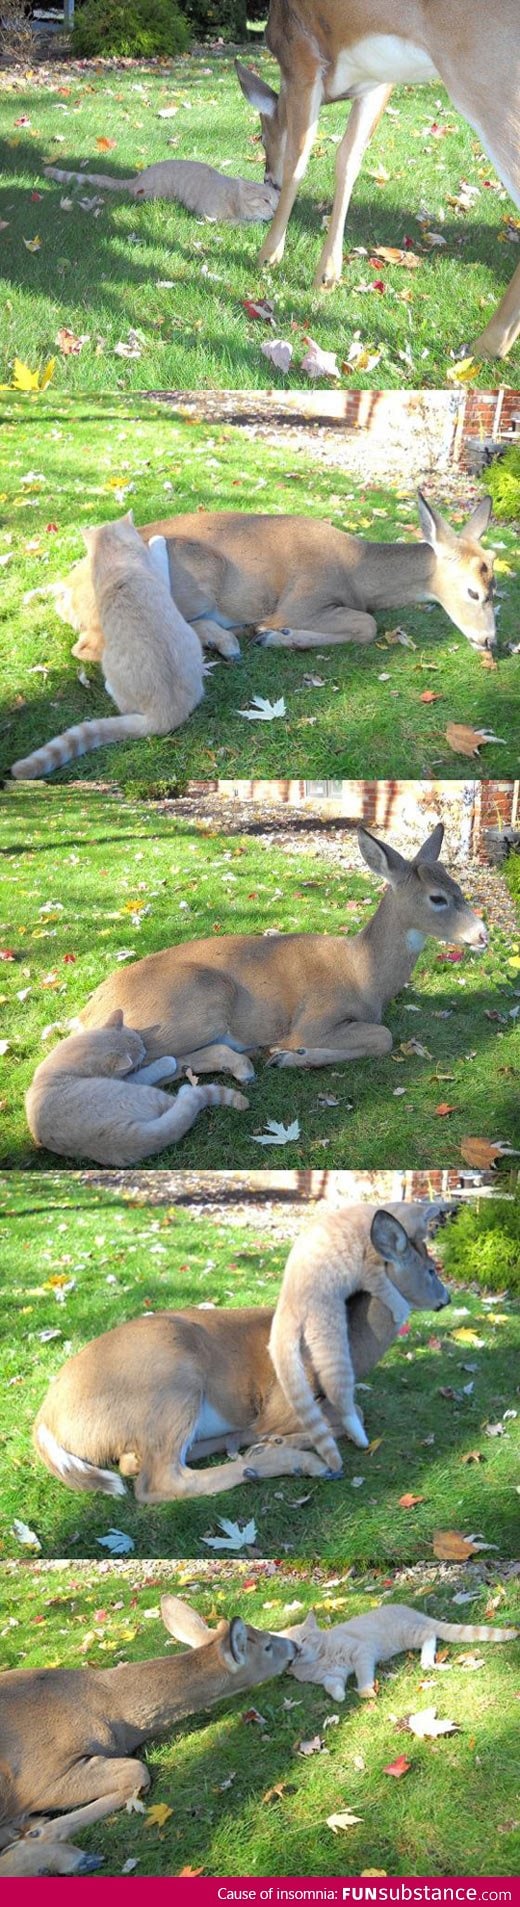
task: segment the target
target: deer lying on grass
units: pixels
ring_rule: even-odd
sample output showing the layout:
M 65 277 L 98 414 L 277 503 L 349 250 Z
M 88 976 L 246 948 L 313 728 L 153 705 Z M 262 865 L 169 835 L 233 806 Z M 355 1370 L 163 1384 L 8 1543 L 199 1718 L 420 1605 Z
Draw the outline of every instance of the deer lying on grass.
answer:
M 66 1362 L 49 1389 L 34 1425 L 35 1448 L 52 1475 L 73 1489 L 125 1495 L 124 1477 L 133 1477 L 136 1499 L 144 1504 L 179 1498 L 214 1495 L 250 1480 L 292 1475 L 330 1476 L 329 1461 L 313 1451 L 314 1427 L 303 1423 L 276 1374 L 268 1346 L 275 1313 L 268 1307 L 207 1311 L 192 1307 L 182 1311 L 164 1311 L 129 1320 L 94 1340 Z M 330 1227 L 332 1252 L 341 1227 L 345 1261 L 369 1250 L 371 1233 L 377 1218 L 381 1251 L 388 1249 L 393 1281 L 405 1308 L 438 1309 L 450 1302 L 424 1242 L 431 1227 L 442 1222 L 451 1208 L 440 1201 L 433 1203 L 404 1203 L 379 1210 L 370 1205 L 347 1207 L 341 1212 L 324 1212 L 322 1234 Z M 356 1378 L 363 1378 L 383 1356 L 400 1328 L 383 1302 L 360 1291 L 346 1304 L 350 1352 Z M 231 1448 L 245 1449 L 245 1454 L 204 1470 L 194 1470 L 192 1463 Z M 341 1412 L 324 1398 L 318 1416 L 344 1437 L 346 1428 Z M 304 1346 L 306 1380 L 313 1395 L 322 1390 L 311 1353 Z M 415 1244 L 413 1260 L 394 1249 L 396 1228 Z
M 177 516 L 141 527 L 140 534 L 155 549 L 158 539 L 166 539 L 171 595 L 184 618 L 195 627 L 202 644 L 231 659 L 241 653 L 236 631 L 252 625 L 261 646 L 304 650 L 353 642 L 368 645 L 377 635 L 375 612 L 435 600 L 477 651 L 491 650 L 496 640 L 493 600 L 493 556 L 480 547 L 491 516 L 491 498 L 481 500 L 458 534 L 419 491 L 419 515 L 424 540 L 416 543 L 371 541 L 335 528 L 326 521 L 298 516 L 263 516 L 235 513 L 205 513 Z M 50 586 L 59 614 L 80 634 L 73 655 L 98 661 L 103 651 L 103 638 L 92 585 L 89 558 L 85 558 L 65 578 Z
M 210 1631 L 205 1624 L 194 1653 L 126 1663 L 107 1669 L 88 1668 L 9 1671 L 0 1676 L 0 1848 L 0 1877 L 24 1877 L 46 1872 L 88 1874 L 99 1866 L 99 1860 L 71 1844 L 70 1835 L 107 1817 L 147 1792 L 151 1783 L 147 1765 L 133 1756 L 147 1741 L 167 1736 L 179 1721 L 281 1674 L 299 1653 L 294 1642 L 248 1626 L 237 1616 Z M 161 1613 L 166 1629 L 175 1636 L 190 1613 L 175 1596 L 161 1598 Z M 44 1820 L 49 1813 L 60 1815 L 56 1820 Z
M 487 944 L 487 929 L 465 900 L 460 888 L 439 861 L 444 829 L 439 823 L 411 861 L 361 827 L 357 833 L 362 858 L 388 885 L 369 923 L 355 935 L 295 934 L 271 936 L 228 936 L 171 947 L 119 968 L 96 989 L 79 1017 L 86 1027 L 100 1027 L 117 1008 L 122 1008 L 126 1022 L 141 1032 L 150 1061 L 170 1053 L 179 1061 L 179 1072 L 229 1071 L 240 1083 L 254 1076 L 250 1055 L 266 1049 L 271 1063 L 281 1067 L 312 1067 L 389 1054 L 393 1036 L 383 1021 L 384 1009 L 409 980 L 427 937 L 483 951 Z
M 520 21 L 517 0 L 497 0 L 475 9 L 474 0 L 402 0 L 398 10 L 385 0 L 307 0 L 270 0 L 266 40 L 282 71 L 280 95 L 239 61 L 236 68 L 243 92 L 260 114 L 266 181 L 281 188 L 276 214 L 260 251 L 260 263 L 278 264 L 283 256 L 287 224 L 311 152 L 321 105 L 344 99 L 353 100 L 347 131 L 337 150 L 335 203 L 316 274 L 317 285 L 333 286 L 341 276 L 344 227 L 350 198 L 367 146 L 387 104 L 393 85 L 442 80 L 454 104 L 478 135 L 516 206 L 520 209 L 520 152 L 518 138 L 518 101 L 520 89 Z M 520 264 L 500 305 L 470 349 L 478 356 L 506 357 L 520 331 Z

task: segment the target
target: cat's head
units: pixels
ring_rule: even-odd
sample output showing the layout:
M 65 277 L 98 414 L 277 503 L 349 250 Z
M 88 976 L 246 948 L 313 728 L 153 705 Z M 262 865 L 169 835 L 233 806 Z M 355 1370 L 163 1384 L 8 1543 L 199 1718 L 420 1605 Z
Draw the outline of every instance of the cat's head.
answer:
M 135 552 L 136 546 L 142 548 L 141 539 L 135 526 L 132 511 L 128 511 L 121 519 L 96 526 L 82 529 L 82 535 L 92 565 L 99 559 L 113 560 L 129 551 Z
M 309 1610 L 303 1622 L 286 1628 L 279 1633 L 296 1643 L 300 1649 L 308 1650 L 321 1634 L 314 1610 Z
M 100 660 L 104 647 L 104 638 L 98 616 L 89 559 L 85 557 L 72 567 L 66 576 L 57 580 L 50 588 L 56 611 L 61 620 L 78 632 L 78 640 L 71 653 L 82 659 Z
M 143 1064 L 146 1059 L 146 1048 L 140 1033 L 124 1025 L 123 1010 L 119 1009 L 114 1010 L 102 1027 L 73 1033 L 69 1039 L 63 1043 L 63 1070 L 70 1069 L 84 1077 L 101 1077 L 124 1078 Z

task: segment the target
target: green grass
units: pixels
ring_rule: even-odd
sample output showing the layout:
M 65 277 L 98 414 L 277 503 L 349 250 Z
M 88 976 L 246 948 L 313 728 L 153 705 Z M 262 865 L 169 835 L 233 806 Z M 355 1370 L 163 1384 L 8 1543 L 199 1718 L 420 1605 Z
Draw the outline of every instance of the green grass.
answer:
M 355 334 L 376 353 L 374 367 L 341 375 L 341 382 L 365 387 L 443 385 L 455 351 L 479 334 L 506 289 L 516 263 L 513 210 L 476 138 L 452 108 L 441 86 L 396 90 L 364 163 L 349 218 L 343 282 L 332 294 L 317 293 L 312 282 L 323 238 L 322 219 L 331 204 L 337 141 L 345 127 L 348 109 L 342 104 L 322 112 L 317 144 L 291 220 L 284 263 L 277 272 L 257 266 L 263 227 L 207 226 L 172 204 L 137 205 L 107 194 L 99 216 L 76 209 L 76 189 L 43 179 L 45 163 L 122 176 L 158 159 L 194 157 L 258 180 L 262 163 L 257 117 L 239 93 L 231 57 L 202 53 L 153 70 L 137 63 L 125 70 L 73 65 L 20 76 L 0 96 L 0 150 L 4 180 L 0 201 L 2 259 L 7 291 L 0 334 L 0 364 L 7 379 L 16 355 L 35 367 L 54 353 L 57 331 L 64 325 L 90 338 L 78 355 L 58 356 L 55 379 L 70 390 L 223 387 L 239 388 L 300 382 L 305 334 L 346 361 Z M 269 332 L 246 315 L 242 303 L 261 294 L 274 298 L 276 334 L 293 342 L 295 367 L 287 381 L 268 364 L 259 347 Z M 426 250 L 416 272 L 370 263 L 377 244 L 401 247 L 406 236 L 421 253 L 424 208 L 433 231 L 447 242 Z M 127 361 L 113 354 L 132 326 L 139 331 L 141 356 Z M 469 214 L 450 204 L 463 179 L 480 191 Z M 253 58 L 267 79 L 276 79 L 277 68 L 256 48 Z M 475 375 L 486 389 L 498 378 L 484 362 Z M 518 345 L 507 360 L 511 383 L 520 366 Z M 114 150 L 99 151 L 98 139 L 115 139 Z M 179 109 L 171 120 L 157 117 L 170 104 Z M 382 166 L 390 176 L 381 185 L 372 176 Z M 60 209 L 61 197 L 73 197 L 73 211 Z M 36 236 L 42 241 L 36 253 L 25 248 Z M 430 134 L 432 124 L 442 128 L 442 138 Z
M 125 1811 L 79 1837 L 81 1845 L 105 1857 L 100 1874 L 119 1873 L 128 1858 L 138 1860 L 137 1873 L 171 1875 L 189 1867 L 219 1876 L 355 1875 L 377 1869 L 392 1875 L 509 1875 L 517 1872 L 517 1644 L 475 1646 L 483 1666 L 474 1674 L 462 1665 L 471 1645 L 449 1645 L 450 1673 L 428 1678 L 421 1672 L 417 1655 L 398 1658 L 381 1671 L 378 1703 L 362 1704 L 351 1690 L 339 1711 L 320 1687 L 296 1685 L 288 1675 L 175 1727 L 167 1741 L 149 1746 L 146 1755 L 152 1777 L 151 1804 L 162 1802 L 173 1811 L 161 1830 Z M 165 1591 L 180 1593 L 210 1621 L 237 1613 L 259 1627 L 284 1627 L 315 1606 L 321 1627 L 365 1610 L 381 1599 L 381 1581 L 330 1582 L 325 1571 L 279 1568 L 273 1578 L 263 1568 L 233 1566 L 192 1587 L 196 1569 L 177 1571 L 163 1563 L 101 1572 L 84 1563 L 59 1566 L 52 1574 L 38 1567 L 3 1569 L 0 1586 L 5 1666 L 101 1666 L 163 1654 L 165 1639 L 158 1602 Z M 461 1611 L 452 1602 L 458 1587 L 475 1587 L 474 1572 L 452 1571 L 448 1586 L 439 1570 L 423 1585 L 390 1584 L 391 1599 L 405 1600 L 449 1620 L 470 1620 L 519 1621 L 518 1589 L 490 1576 L 489 1589 Z M 424 1743 L 398 1730 L 397 1721 L 434 1701 L 441 1717 L 457 1721 L 461 1733 Z M 360 1825 L 335 1837 L 326 1817 L 349 1808 L 360 1817 Z M 403 1781 L 385 1777 L 384 1767 L 404 1752 L 413 1766 Z M 294 1749 L 319 1733 L 327 1752 L 304 1758 Z M 244 1712 L 254 1704 L 266 1725 L 244 1724 Z M 324 1719 L 339 1712 L 339 1724 L 323 1731 Z M 281 1796 L 268 1799 L 274 1785 L 281 1784 Z M 17 1627 L 8 1627 L 14 1604 Z
M 320 836 L 316 835 L 316 855 L 285 854 L 268 842 L 219 832 L 218 807 L 213 828 L 106 794 L 18 785 L 6 796 L 0 809 L 0 841 L 5 857 L 2 935 L 9 958 L 2 967 L 2 1000 L 8 1049 L 2 1067 L 4 1141 L 2 1163 L 12 1167 L 54 1163 L 50 1155 L 34 1150 L 25 1126 L 23 1098 L 35 1068 L 50 1047 L 41 1041 L 45 1027 L 66 1033 L 68 1021 L 124 953 L 139 958 L 170 944 L 222 933 L 280 931 L 338 932 L 360 928 L 381 891 L 373 877 L 319 864 Z M 269 1119 L 300 1122 L 300 1136 L 273 1155 L 284 1167 L 412 1168 L 460 1164 L 460 1141 L 469 1134 L 515 1143 L 518 1090 L 518 1030 L 514 1021 L 517 941 L 495 926 L 488 951 L 477 958 L 466 951 L 454 968 L 447 948 L 429 942 L 407 990 L 387 1010 L 395 1051 L 387 1058 L 289 1075 L 258 1062 L 258 1078 L 250 1085 L 250 1110 L 240 1116 L 222 1108 L 205 1114 L 180 1144 L 162 1152 L 156 1164 L 224 1169 L 272 1164 L 273 1154 L 254 1142 Z M 399 1050 L 419 1034 L 428 1056 Z M 440 1118 L 435 1109 L 449 1097 L 453 1112 Z M 321 1104 L 320 1095 L 333 1096 L 337 1105 Z
M 223 1307 L 276 1303 L 289 1243 L 276 1242 L 261 1224 L 206 1198 L 203 1216 L 177 1206 L 153 1205 L 153 1195 L 124 1193 L 116 1181 L 87 1185 L 62 1174 L 28 1179 L 12 1173 L 3 1179 L 0 1242 L 9 1306 L 1 1331 L 2 1398 L 0 1525 L 3 1557 L 20 1554 L 12 1519 L 21 1517 L 36 1533 L 46 1556 L 100 1556 L 99 1541 L 113 1525 L 130 1535 L 141 1556 L 204 1556 L 204 1536 L 218 1533 L 219 1516 L 257 1523 L 256 1552 L 262 1555 L 306 1555 L 335 1567 L 374 1567 L 432 1559 L 433 1532 L 440 1527 L 479 1533 L 505 1556 L 514 1554 L 518 1519 L 518 1422 L 506 1418 L 503 1436 L 487 1437 L 485 1428 L 517 1405 L 520 1306 L 510 1292 L 489 1308 L 479 1293 L 457 1285 L 457 1225 L 436 1240 L 442 1258 L 448 1237 L 452 1307 L 437 1314 L 412 1314 L 409 1330 L 374 1371 L 361 1398 L 370 1436 L 382 1442 L 369 1457 L 344 1442 L 345 1477 L 334 1483 L 290 1478 L 241 1487 L 210 1499 L 138 1508 L 132 1493 L 114 1502 L 99 1495 L 77 1495 L 52 1479 L 36 1456 L 30 1435 L 33 1418 L 65 1356 L 108 1328 L 145 1310 L 211 1302 Z M 412 1510 L 399 1507 L 399 1498 L 409 1491 L 423 1499 Z M 479 1448 L 483 1462 L 466 1464 L 463 1457 Z M 56 1296 L 72 1278 L 75 1286 L 60 1303 Z M 485 1229 L 486 1201 L 474 1221 Z M 511 1206 L 502 1204 L 506 1230 Z M 42 1341 L 47 1330 L 59 1335 Z
M 0 771 L 75 722 L 111 712 L 100 670 L 71 657 L 72 633 L 58 618 L 50 599 L 25 596 L 66 572 L 84 551 L 80 527 L 132 507 L 138 524 L 177 511 L 240 509 L 308 514 L 376 539 L 410 539 L 417 522 L 416 501 L 404 488 L 364 487 L 343 470 L 323 470 L 314 459 L 288 445 L 248 440 L 243 430 L 224 423 L 202 424 L 178 410 L 149 405 L 142 416 L 134 400 L 57 399 L 53 395 L 34 400 L 4 398 L 0 478 L 0 554 L 11 558 L 2 568 Z M 373 760 L 375 727 L 379 772 L 396 776 L 459 776 L 466 760 L 451 750 L 445 733 L 448 720 L 476 724 L 501 739 L 472 758 L 472 774 L 501 776 L 516 773 L 520 716 L 517 657 L 505 651 L 516 638 L 520 613 L 520 574 L 516 530 L 498 526 L 497 580 L 503 591 L 498 669 L 489 673 L 439 607 L 380 613 L 378 640 L 366 650 L 354 644 L 312 653 L 268 652 L 242 639 L 242 660 L 233 666 L 219 661 L 207 677 L 204 702 L 185 726 L 171 736 L 96 751 L 70 765 L 52 780 L 113 779 L 123 786 L 172 789 L 190 778 L 279 776 L 281 748 L 293 777 L 363 775 Z M 285 721 L 248 722 L 240 714 L 256 694 L 286 701 Z M 401 622 L 415 647 L 387 646 L 385 632 Z M 465 499 L 448 513 L 456 527 L 466 516 Z M 425 705 L 420 696 L 432 687 L 440 699 Z

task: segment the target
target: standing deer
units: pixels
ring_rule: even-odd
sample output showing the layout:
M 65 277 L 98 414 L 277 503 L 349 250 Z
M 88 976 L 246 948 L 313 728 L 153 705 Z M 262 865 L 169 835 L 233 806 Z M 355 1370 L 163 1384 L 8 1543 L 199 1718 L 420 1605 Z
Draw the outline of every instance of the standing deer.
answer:
M 520 18 L 517 0 L 499 0 L 477 5 L 471 0 L 401 0 L 398 10 L 385 0 L 303 0 L 270 0 L 266 41 L 281 70 L 280 95 L 239 61 L 236 69 L 243 92 L 260 113 L 266 181 L 280 188 L 277 210 L 260 252 L 260 263 L 278 264 L 283 256 L 287 224 L 312 149 L 321 105 L 345 99 L 353 101 L 347 130 L 338 148 L 333 212 L 315 277 L 318 285 L 333 286 L 341 276 L 344 227 L 350 199 L 367 146 L 387 104 L 393 85 L 442 80 L 453 102 L 477 133 L 516 206 L 520 209 L 520 149 L 518 135 L 518 103 L 520 91 Z M 480 357 L 506 357 L 520 331 L 520 264 L 499 306 L 471 348 Z
M 124 1477 L 133 1477 L 137 1502 L 148 1504 L 171 1499 L 214 1495 L 250 1480 L 292 1475 L 330 1476 L 329 1456 L 316 1455 L 315 1422 L 303 1421 L 278 1376 L 269 1352 L 274 1312 L 266 1307 L 207 1311 L 192 1307 L 179 1311 L 165 1311 L 128 1320 L 89 1343 L 65 1363 L 47 1393 L 34 1425 L 34 1447 L 52 1475 L 72 1489 L 125 1496 Z M 379 1210 L 368 1204 L 348 1206 L 338 1212 L 323 1211 L 299 1242 L 315 1265 L 318 1282 L 323 1270 L 324 1242 L 329 1232 L 330 1256 L 337 1252 L 339 1236 L 346 1265 L 371 1252 L 371 1236 L 377 1222 L 381 1269 L 387 1249 L 393 1283 L 401 1298 L 401 1321 L 410 1308 L 437 1310 L 450 1302 L 425 1243 L 430 1227 L 441 1223 L 451 1208 L 440 1202 L 402 1203 Z M 360 1290 L 346 1305 L 350 1351 L 356 1378 L 363 1378 L 384 1355 L 400 1327 L 382 1300 Z M 306 1344 L 303 1353 L 307 1386 L 322 1397 L 318 1431 L 324 1419 L 344 1437 L 343 1413 L 323 1397 L 319 1371 Z M 200 1471 L 192 1463 L 234 1447 L 245 1449 L 245 1455 Z M 414 1244 L 413 1254 L 395 1253 L 396 1229 Z M 338 1456 L 334 1454 L 334 1474 L 338 1474 Z
M 267 516 L 223 512 L 180 515 L 144 526 L 139 533 L 154 552 L 166 548 L 170 589 L 178 610 L 196 630 L 202 644 L 231 659 L 241 654 L 236 631 L 253 625 L 260 645 L 303 650 L 352 642 L 367 645 L 377 636 L 375 612 L 435 600 L 476 650 L 492 649 L 496 639 L 493 599 L 493 555 L 480 547 L 491 516 L 491 498 L 482 498 L 458 534 L 419 491 L 418 504 L 423 540 L 416 543 L 371 541 L 336 528 L 328 522 L 301 516 Z M 59 614 L 78 631 L 79 639 L 72 652 L 80 658 L 100 660 L 104 644 L 87 557 L 51 587 Z
M 111 1013 L 122 1007 L 126 1021 L 141 1032 L 150 1060 L 173 1053 L 181 1071 L 229 1070 L 239 1082 L 254 1076 L 250 1055 L 267 1048 L 271 1063 L 284 1068 L 320 1066 L 390 1053 L 393 1035 L 383 1021 L 384 1009 L 409 980 L 427 937 L 483 951 L 488 941 L 487 929 L 465 900 L 461 890 L 438 859 L 445 830 L 440 822 L 411 861 L 361 827 L 358 831 L 359 850 L 370 869 L 389 883 L 377 908 L 362 931 L 352 936 L 307 934 L 264 936 L 229 936 L 170 947 L 119 969 L 98 987 L 81 1013 L 81 1023 L 89 1028 L 103 1025 Z
M 50 1869 L 59 1874 L 92 1872 L 100 1862 L 70 1843 L 70 1835 L 125 1807 L 149 1789 L 151 1778 L 146 1764 L 133 1756 L 149 1740 L 166 1737 L 179 1721 L 283 1673 L 298 1653 L 296 1643 L 248 1626 L 237 1616 L 222 1621 L 213 1633 L 201 1625 L 200 1646 L 180 1656 L 122 1663 L 116 1667 L 9 1671 L 0 1676 L 0 1849 L 0 1877 L 27 1877 Z M 161 1598 L 161 1614 L 167 1630 L 176 1637 L 183 1619 L 188 1625 L 190 1613 L 175 1597 Z M 49 1814 L 61 1816 L 56 1820 L 41 1819 Z

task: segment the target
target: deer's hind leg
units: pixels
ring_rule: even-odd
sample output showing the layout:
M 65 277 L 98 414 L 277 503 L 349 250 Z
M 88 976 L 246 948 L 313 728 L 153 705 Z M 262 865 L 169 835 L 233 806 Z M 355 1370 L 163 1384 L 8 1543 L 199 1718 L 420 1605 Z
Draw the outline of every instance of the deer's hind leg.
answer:
M 302 624 L 290 615 L 290 605 L 281 603 L 277 614 L 269 624 L 258 625 L 255 640 L 261 647 L 297 650 L 307 650 L 331 646 L 343 646 L 352 642 L 368 646 L 377 635 L 377 625 L 373 616 L 367 612 L 348 607 L 318 610 L 304 614 L 304 607 L 300 602 L 299 611 L 304 617 Z
M 69 1837 L 114 1813 L 146 1791 L 150 1784 L 150 1774 L 144 1764 L 132 1758 L 119 1759 L 108 1756 L 93 1756 L 79 1762 L 49 1788 L 42 1800 L 42 1807 L 53 1810 L 66 1809 L 59 1819 L 38 1821 L 0 1857 L 0 1876 L 29 1877 L 46 1872 L 61 1874 L 89 1874 L 100 1866 L 99 1858 L 75 1846 Z M 77 1804 L 71 1809 L 70 1802 Z
M 361 1415 L 356 1406 L 354 1369 L 351 1356 L 344 1301 L 337 1305 L 326 1305 L 325 1301 L 307 1316 L 305 1323 L 305 1342 L 321 1387 L 329 1401 L 339 1413 L 344 1431 L 358 1448 L 368 1448 L 368 1442 Z
M 271 1048 L 268 1063 L 284 1068 L 303 1067 L 317 1067 L 340 1061 L 354 1060 L 369 1057 L 383 1057 L 391 1051 L 393 1042 L 391 1033 L 386 1026 L 373 1023 L 348 1021 L 333 1028 L 301 1025 L 297 1027 L 284 1045 Z
M 185 1074 L 189 1070 L 196 1074 L 208 1072 L 229 1072 L 238 1082 L 245 1083 L 254 1078 L 254 1068 L 248 1055 L 223 1042 L 214 1043 L 179 1057 L 177 1062 L 178 1076 Z

